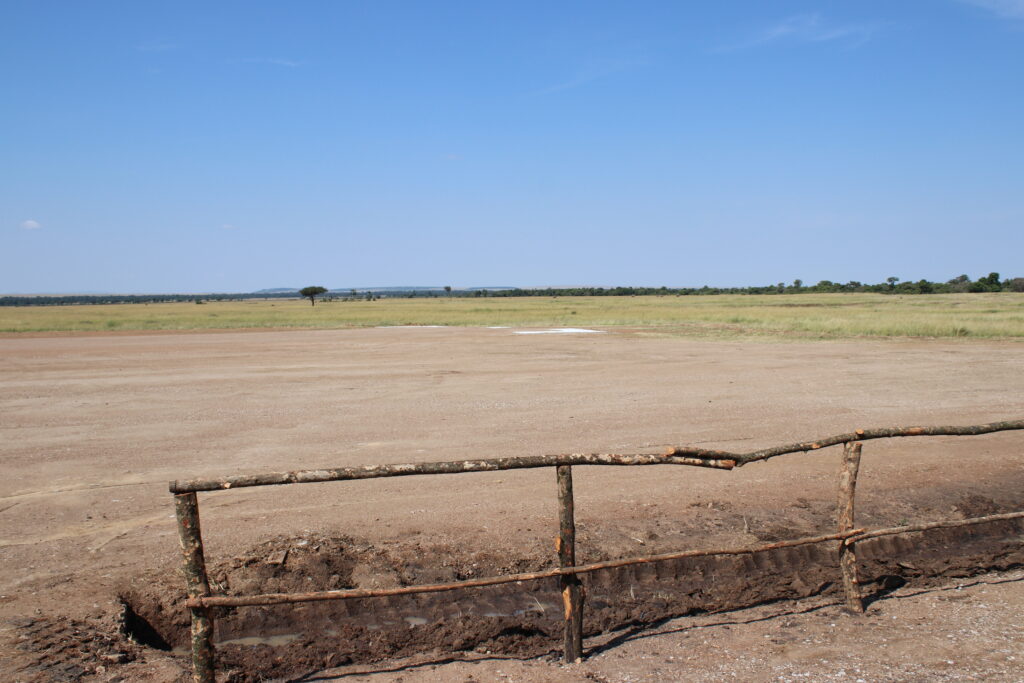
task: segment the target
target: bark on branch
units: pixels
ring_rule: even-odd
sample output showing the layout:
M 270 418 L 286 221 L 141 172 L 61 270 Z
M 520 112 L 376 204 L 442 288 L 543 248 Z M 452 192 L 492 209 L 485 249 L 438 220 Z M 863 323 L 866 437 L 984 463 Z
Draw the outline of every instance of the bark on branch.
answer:
M 241 596 L 203 596 L 189 597 L 186 607 L 239 607 L 350 599 L 359 599 L 447 591 L 583 574 L 597 571 L 685 558 L 719 555 L 744 555 L 784 548 L 838 540 L 848 545 L 875 537 L 943 528 L 959 527 L 1003 520 L 1024 519 L 1024 511 L 968 519 L 888 528 L 874 530 L 854 529 L 844 532 L 785 541 L 752 547 L 691 550 L 634 558 L 607 561 L 570 567 L 559 567 L 541 571 L 467 580 L 459 582 L 413 586 L 377 590 L 355 589 L 301 593 L 276 593 Z
M 853 528 L 855 519 L 855 492 L 861 457 L 862 443 L 845 443 L 844 447 L 839 482 L 838 505 L 838 531 L 843 532 Z M 839 543 L 839 561 L 843 583 L 846 604 L 849 609 L 857 613 L 862 613 L 865 609 L 860 591 L 855 550 L 855 546 Z
M 1005 520 L 1024 519 L 1024 511 L 1004 513 L 960 520 L 946 521 L 886 528 L 859 533 L 846 539 L 844 543 L 848 546 L 867 539 L 912 532 L 917 532 L 940 528 L 953 528 Z
M 700 458 L 655 454 L 563 454 L 457 461 L 378 465 L 246 475 L 209 479 L 178 480 L 170 482 L 169 489 L 173 493 L 221 490 L 246 487 L 364 479 L 433 474 L 449 474 L 573 465 L 605 465 L 618 466 L 641 465 L 683 465 L 724 469 L 731 469 L 736 463 L 730 460 L 708 460 Z
M 969 426 L 924 426 L 859 429 L 853 432 L 831 436 L 820 439 L 772 447 L 746 453 L 742 453 L 687 447 L 675 447 L 668 450 L 667 455 L 679 457 L 693 457 L 711 460 L 734 460 L 737 467 L 751 462 L 762 461 L 785 454 L 812 451 L 839 444 L 873 439 L 918 436 L 954 436 L 977 435 L 1003 431 L 1024 429 L 1024 419 Z
M 204 556 L 197 497 L 195 493 L 175 494 L 175 507 L 178 526 L 180 544 L 183 555 L 183 572 L 190 601 L 208 596 L 210 592 Z M 191 640 L 194 683 L 214 683 L 215 675 L 215 653 L 213 641 L 213 619 L 209 609 L 201 605 L 190 605 L 191 629 Z
M 784 548 L 845 539 L 863 533 L 863 528 L 846 532 L 791 540 L 753 547 L 684 551 L 644 557 L 607 561 L 565 568 L 560 567 L 542 571 L 468 580 L 452 583 L 410 586 L 382 590 L 356 589 L 301 593 L 276 593 L 242 596 L 216 596 L 189 598 L 185 605 L 192 607 L 238 607 L 349 599 L 368 598 L 447 591 L 581 574 L 607 569 L 694 557 L 717 555 L 742 555 Z
M 536 468 L 566 465 L 607 465 L 616 466 L 668 464 L 727 469 L 785 454 L 815 450 L 838 444 L 871 439 L 916 436 L 975 435 L 1010 430 L 1024 429 L 1024 419 L 971 426 L 900 427 L 864 430 L 832 436 L 814 441 L 803 442 L 743 453 L 688 447 L 670 447 L 664 454 L 563 454 L 456 461 L 378 465 L 258 474 L 206 479 L 176 480 L 169 483 L 169 490 L 173 493 L 208 491 L 247 487 L 433 474 L 446 474 Z
M 565 663 L 581 662 L 582 656 L 583 610 L 584 598 L 582 584 L 576 574 L 563 574 L 559 577 L 564 609 L 564 627 L 563 652 Z M 570 466 L 557 466 L 556 471 L 559 511 L 559 535 L 556 542 L 560 568 L 572 568 L 576 565 L 574 503 L 572 473 Z

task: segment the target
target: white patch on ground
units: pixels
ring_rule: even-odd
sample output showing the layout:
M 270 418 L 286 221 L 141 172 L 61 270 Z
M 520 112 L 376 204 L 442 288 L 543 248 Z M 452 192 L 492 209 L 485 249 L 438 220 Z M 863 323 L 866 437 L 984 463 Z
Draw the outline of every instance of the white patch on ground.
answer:
M 392 326 L 377 326 L 377 329 L 414 329 L 437 328 L 443 328 L 450 327 L 445 325 L 396 325 Z
M 580 328 L 551 328 L 553 329 L 541 330 L 519 330 L 513 331 L 513 334 L 531 335 L 534 334 L 586 334 L 595 333 L 597 334 L 604 333 L 603 331 Z

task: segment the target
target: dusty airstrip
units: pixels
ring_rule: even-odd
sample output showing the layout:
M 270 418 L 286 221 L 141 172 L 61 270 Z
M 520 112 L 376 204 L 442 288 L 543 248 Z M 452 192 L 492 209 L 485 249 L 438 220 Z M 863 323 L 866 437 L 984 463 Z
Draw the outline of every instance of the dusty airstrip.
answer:
M 23 642 L 25 620 L 63 616 L 85 625 L 110 623 L 121 596 L 142 576 L 174 575 L 179 555 L 168 479 L 350 465 L 576 452 L 649 453 L 671 443 L 745 450 L 868 427 L 917 424 L 971 424 L 1024 417 L 1024 346 L 1016 342 L 885 340 L 819 342 L 704 341 L 618 329 L 596 334 L 519 335 L 508 329 L 390 328 L 340 330 L 14 337 L 0 339 L 0 615 L 5 624 L 0 653 L 25 681 L 54 675 Z M 876 642 L 857 673 L 838 650 L 867 643 L 853 619 L 826 605 L 819 614 L 781 616 L 722 634 L 668 628 L 669 634 L 621 643 L 572 668 L 548 661 L 490 658 L 438 667 L 428 654 L 396 673 L 396 665 L 360 666 L 385 680 L 600 680 L 679 680 L 684 665 L 691 680 L 719 680 L 733 670 L 743 680 L 1019 680 L 1024 673 L 1024 635 L 1020 574 L 963 590 L 964 601 L 939 600 L 957 584 L 933 584 L 934 594 L 875 602 L 869 612 L 875 641 L 884 627 L 894 656 Z M 554 474 L 544 470 L 236 490 L 200 496 L 210 563 L 243 555 L 269 539 L 345 536 L 376 547 L 452 548 L 539 563 L 552 555 L 556 523 Z M 824 510 L 834 504 L 838 450 L 791 456 L 727 472 L 683 467 L 577 468 L 576 490 L 582 552 L 609 557 L 763 540 L 798 518 L 786 515 L 794 508 Z M 893 440 L 865 444 L 858 515 L 870 527 L 1024 507 L 1024 432 L 973 437 Z M 182 672 L 173 654 L 145 653 L 85 677 L 172 680 Z M 912 603 L 932 611 L 920 621 L 940 630 L 929 641 L 895 625 Z M 960 641 L 940 629 L 956 608 L 960 625 L 981 614 L 996 619 Z M 740 648 L 720 661 L 712 661 L 711 633 L 719 645 Z M 744 648 L 759 653 L 760 668 L 737 657 Z M 807 637 L 777 639 L 780 627 Z M 992 603 L 965 613 L 970 600 Z

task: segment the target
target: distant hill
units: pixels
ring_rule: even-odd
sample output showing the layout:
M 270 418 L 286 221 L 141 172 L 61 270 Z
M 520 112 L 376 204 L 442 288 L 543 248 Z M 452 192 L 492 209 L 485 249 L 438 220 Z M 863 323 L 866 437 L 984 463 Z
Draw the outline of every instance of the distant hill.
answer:
M 349 287 L 329 288 L 330 292 L 346 293 L 354 290 L 358 292 L 400 292 L 423 291 L 429 291 L 434 290 L 443 291 L 443 287 L 415 286 L 398 287 L 392 286 L 390 287 Z
M 329 292 L 334 293 L 345 293 L 350 292 L 354 289 L 358 292 L 391 293 L 396 292 L 425 292 L 434 291 L 439 292 L 444 291 L 444 286 L 372 286 L 370 287 L 353 287 L 329 288 Z M 491 287 L 453 287 L 451 291 L 501 291 L 515 289 L 512 287 Z
M 329 293 L 348 293 L 354 290 L 358 292 L 410 292 L 433 291 L 444 291 L 444 286 L 359 286 L 355 287 L 328 287 Z M 266 288 L 253 291 L 249 294 L 264 295 L 297 294 L 300 288 L 294 287 L 278 287 L 274 288 Z M 479 286 L 475 287 L 452 287 L 453 291 L 502 291 L 516 289 L 511 286 Z

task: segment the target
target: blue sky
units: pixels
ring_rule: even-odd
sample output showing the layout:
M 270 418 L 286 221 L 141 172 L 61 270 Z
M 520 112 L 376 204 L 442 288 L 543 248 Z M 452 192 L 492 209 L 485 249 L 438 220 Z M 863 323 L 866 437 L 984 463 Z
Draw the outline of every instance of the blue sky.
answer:
M 0 10 L 0 292 L 159 292 L 242 291 L 275 286 L 500 285 L 743 285 L 802 280 L 948 279 L 962 273 L 1024 275 L 1024 0 L 863 0 L 856 2 L 194 2 L 59 2 L 10 0 Z

